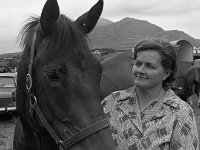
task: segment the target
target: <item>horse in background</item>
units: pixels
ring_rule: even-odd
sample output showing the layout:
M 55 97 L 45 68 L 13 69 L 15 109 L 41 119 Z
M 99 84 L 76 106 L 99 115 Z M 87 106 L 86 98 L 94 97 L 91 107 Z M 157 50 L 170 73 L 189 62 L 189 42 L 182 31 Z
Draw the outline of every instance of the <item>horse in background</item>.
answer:
M 108 54 L 105 55 L 99 58 L 99 60 L 101 63 L 103 67 L 103 71 L 102 73 L 100 85 L 101 93 L 101 100 L 111 93 L 115 91 L 122 90 L 124 90 L 134 85 L 133 83 L 132 76 L 133 57 L 133 52 L 131 51 L 126 51 L 124 52 L 116 52 Z
M 75 150 L 114 150 L 115 148 L 110 129 L 109 121 L 103 111 L 100 101 L 100 81 L 102 70 L 102 66 L 90 52 L 86 35 L 94 28 L 101 14 L 103 7 L 103 0 L 99 0 L 89 11 L 82 15 L 77 20 L 72 21 L 64 15 L 59 13 L 59 7 L 56 0 L 47 0 L 43 8 L 40 18 L 32 17 L 27 24 L 24 25 L 20 33 L 21 43 L 23 50 L 22 58 L 18 70 L 18 75 L 16 99 L 17 110 L 19 118 L 16 124 L 13 144 L 14 150 L 64 150 L 68 149 Z
M 198 66 L 194 65 L 188 68 L 184 77 L 184 82 L 183 86 L 184 84 L 183 90 L 184 88 L 183 92 L 184 91 L 182 95 L 179 95 L 183 100 L 187 102 L 192 106 L 193 104 L 192 95 L 196 94 L 196 95 L 198 99 L 198 106 L 200 109 L 200 94 L 199 96 L 200 88 L 200 68 Z

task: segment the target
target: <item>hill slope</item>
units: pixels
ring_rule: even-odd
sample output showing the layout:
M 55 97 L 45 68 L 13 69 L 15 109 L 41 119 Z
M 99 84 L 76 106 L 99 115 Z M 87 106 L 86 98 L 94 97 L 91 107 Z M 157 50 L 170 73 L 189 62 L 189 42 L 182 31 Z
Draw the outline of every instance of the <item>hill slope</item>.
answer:
M 147 21 L 130 18 L 127 17 L 117 22 L 110 22 L 107 24 L 102 26 L 98 24 L 95 28 L 89 35 L 92 50 L 94 48 L 112 48 L 121 50 L 122 49 L 132 49 L 137 43 L 143 39 L 147 38 L 156 37 L 161 38 L 167 41 L 171 41 L 183 39 L 187 40 L 194 46 L 200 46 L 200 42 L 196 39 L 193 38 L 187 34 L 182 31 L 175 30 L 167 31 L 166 31 L 158 26 L 154 25 Z
M 88 37 L 89 37 L 91 49 L 100 48 L 109 48 L 119 50 L 129 50 L 133 48 L 138 42 L 146 38 L 156 37 L 161 38 L 167 41 L 174 41 L 184 39 L 188 41 L 194 46 L 200 46 L 200 39 L 195 39 L 190 36 L 182 31 L 174 30 L 166 31 L 160 27 L 153 24 L 149 22 L 144 20 L 140 20 L 127 17 L 117 22 L 113 22 L 109 20 L 104 18 L 100 18 L 97 25 L 94 29 L 89 35 Z M 17 53 L 4 54 L 0 55 L 0 60 L 4 58 L 12 57 L 16 57 L 18 61 L 21 56 L 21 52 L 17 52 Z

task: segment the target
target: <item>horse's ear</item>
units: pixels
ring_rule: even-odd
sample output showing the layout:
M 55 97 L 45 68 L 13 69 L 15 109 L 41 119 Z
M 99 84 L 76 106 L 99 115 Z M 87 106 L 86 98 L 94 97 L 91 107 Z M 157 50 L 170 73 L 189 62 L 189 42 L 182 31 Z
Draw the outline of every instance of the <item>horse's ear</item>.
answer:
M 92 30 L 95 26 L 102 12 L 103 8 L 103 0 L 99 0 L 90 10 L 82 15 L 78 18 L 77 18 L 75 22 L 77 23 L 77 24 L 81 29 L 82 30 L 86 33 L 88 33 L 92 31 Z
M 47 0 L 44 6 L 41 14 L 40 21 L 41 27 L 44 35 L 46 36 L 52 32 L 56 22 L 59 16 L 59 7 L 57 1 L 58 0 Z

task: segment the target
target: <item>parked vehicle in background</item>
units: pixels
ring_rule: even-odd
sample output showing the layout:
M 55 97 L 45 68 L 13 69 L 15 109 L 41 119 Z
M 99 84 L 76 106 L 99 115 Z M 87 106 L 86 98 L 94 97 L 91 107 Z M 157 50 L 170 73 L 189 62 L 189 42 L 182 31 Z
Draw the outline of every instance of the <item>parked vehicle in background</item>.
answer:
M 184 79 L 186 72 L 190 67 L 194 65 L 194 60 L 193 47 L 190 42 L 189 42 L 186 40 L 180 40 L 176 41 L 171 41 L 170 44 L 175 48 L 177 55 L 177 65 L 178 69 L 176 75 L 176 79 L 172 88 L 176 93 L 179 96 L 183 99 L 184 99 L 183 96 L 185 94 L 184 87 Z
M 16 80 L 17 76 L 17 73 L 0 73 L 0 114 L 15 113 L 16 111 L 16 88 L 17 84 Z

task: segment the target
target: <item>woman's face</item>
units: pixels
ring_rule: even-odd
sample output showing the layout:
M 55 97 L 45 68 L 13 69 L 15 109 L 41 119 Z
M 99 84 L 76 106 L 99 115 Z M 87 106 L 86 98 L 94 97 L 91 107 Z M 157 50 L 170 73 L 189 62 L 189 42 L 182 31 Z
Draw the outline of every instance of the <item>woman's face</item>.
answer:
M 163 78 L 164 79 L 166 79 L 167 75 L 167 74 L 163 67 L 161 63 L 161 56 L 158 52 L 150 50 L 146 50 L 148 51 L 138 52 L 137 57 L 134 63 L 132 71 L 133 75 L 133 80 L 135 85 L 140 88 L 144 89 L 156 87 L 162 87 Z

